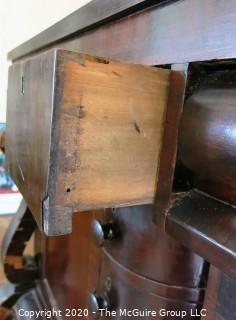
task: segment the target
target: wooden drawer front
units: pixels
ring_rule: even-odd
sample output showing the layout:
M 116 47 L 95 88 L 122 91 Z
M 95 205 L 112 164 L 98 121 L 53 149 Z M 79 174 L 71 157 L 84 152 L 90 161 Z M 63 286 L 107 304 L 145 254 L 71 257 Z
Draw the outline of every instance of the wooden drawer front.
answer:
M 127 319 L 131 317 L 120 315 L 120 309 L 126 309 L 130 311 L 137 309 L 141 311 L 148 310 L 156 311 L 156 317 L 148 315 L 143 317 L 137 317 L 144 319 L 162 319 L 163 315 L 159 314 L 161 309 L 172 310 L 176 311 L 181 310 L 186 311 L 186 319 L 191 319 L 190 315 L 191 309 L 194 311 L 196 307 L 202 303 L 202 293 L 200 289 L 186 288 L 166 285 L 143 277 L 141 277 L 120 265 L 108 256 L 104 255 L 102 262 L 101 274 L 99 282 L 95 292 L 96 297 L 103 297 L 107 302 L 109 310 L 114 310 L 118 313 L 116 317 L 102 317 L 108 319 Z M 173 315 L 164 317 L 164 319 L 173 319 Z
M 133 271 L 141 275 L 164 283 L 178 286 L 193 287 L 199 287 L 204 285 L 203 281 L 206 274 L 204 259 L 180 244 L 153 223 L 153 211 L 154 209 L 152 205 L 143 205 L 124 208 L 118 208 L 112 213 L 106 212 L 104 220 L 113 224 L 118 232 L 114 239 L 105 241 L 105 250 L 110 255 L 118 262 Z
M 8 100 L 6 145 L 9 171 L 17 184 L 39 224 L 48 235 L 66 234 L 71 232 L 71 216 L 73 212 L 100 208 L 152 202 L 154 198 L 160 152 L 162 143 L 163 128 L 168 92 L 170 71 L 161 69 L 106 60 L 85 55 L 61 50 L 53 50 L 15 64 L 10 69 Z

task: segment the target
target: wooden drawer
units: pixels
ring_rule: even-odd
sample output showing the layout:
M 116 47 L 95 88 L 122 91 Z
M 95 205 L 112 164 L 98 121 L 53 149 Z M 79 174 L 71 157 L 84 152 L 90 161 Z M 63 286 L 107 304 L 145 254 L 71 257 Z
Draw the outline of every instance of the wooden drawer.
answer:
M 141 206 L 132 206 L 124 208 L 118 208 L 113 212 L 107 211 L 104 216 L 104 224 L 101 226 L 109 226 L 114 229 L 114 237 L 104 241 L 104 249 L 112 258 L 125 267 L 138 274 L 163 283 L 179 286 L 196 288 L 204 286 L 206 278 L 206 263 L 202 257 L 185 247 L 168 235 L 161 228 L 156 226 L 153 222 L 153 215 L 154 205 L 143 205 Z
M 103 314 L 102 319 L 124 319 L 135 318 L 135 316 L 129 313 L 136 309 L 139 312 L 151 311 L 156 312 L 156 315 L 145 314 L 136 315 L 137 318 L 142 319 L 176 319 L 179 317 L 174 317 L 173 314 L 164 316 L 164 310 L 184 312 L 185 316 L 183 318 L 188 319 L 197 318 L 192 316 L 194 313 L 197 307 L 202 304 L 203 293 L 201 289 L 187 288 L 175 286 L 171 286 L 142 277 L 134 273 L 117 263 L 111 258 L 106 253 L 103 257 L 100 278 L 96 290 L 90 295 L 89 300 L 91 315 L 94 314 L 96 319 L 96 313 L 99 314 L 97 307 L 107 306 L 107 309 L 116 313 L 117 314 L 112 316 Z M 121 313 L 126 309 L 129 314 Z
M 71 233 L 71 216 L 73 212 L 109 207 L 117 207 L 127 205 L 153 202 L 155 191 L 163 133 L 168 92 L 170 71 L 162 69 L 105 60 L 78 53 L 55 49 L 13 64 L 10 68 L 9 73 L 6 143 L 7 167 L 40 226 L 48 236 Z

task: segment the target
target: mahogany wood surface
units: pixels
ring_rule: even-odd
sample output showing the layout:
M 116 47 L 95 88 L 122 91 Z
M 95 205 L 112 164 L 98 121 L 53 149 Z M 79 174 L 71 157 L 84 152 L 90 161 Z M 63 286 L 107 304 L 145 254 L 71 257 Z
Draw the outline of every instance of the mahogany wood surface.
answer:
M 153 309 L 165 305 L 166 298 L 174 309 L 178 304 L 178 308 L 195 308 L 197 304 L 202 303 L 207 274 L 207 266 L 203 259 L 187 249 L 181 246 L 160 230 L 156 228 L 152 221 L 153 211 L 152 206 L 136 206 L 134 207 L 116 209 L 113 220 L 110 211 L 93 213 L 73 214 L 73 222 L 74 228 L 71 235 L 56 237 L 47 237 L 45 243 L 42 259 L 44 264 L 44 270 L 43 277 L 46 277 L 60 308 L 88 308 L 88 300 L 89 294 L 94 292 L 101 293 L 108 277 L 115 273 L 116 279 L 120 278 L 120 285 L 114 280 L 113 285 L 118 288 L 119 300 L 129 296 L 129 301 L 136 304 L 143 299 L 143 306 L 151 301 Z M 94 218 L 104 222 L 108 220 L 118 224 L 121 229 L 121 237 L 106 242 L 104 249 L 96 247 L 93 238 L 91 223 Z M 101 259 L 105 255 L 109 261 L 106 271 L 101 273 Z M 153 293 L 147 295 L 148 290 Z M 126 306 L 131 309 L 132 304 Z M 174 300 L 180 301 L 177 305 Z M 139 298 L 135 297 L 138 293 Z
M 62 39 L 64 39 L 73 35 L 85 32 L 98 26 L 120 18 L 125 15 L 134 13 L 150 6 L 167 2 L 172 0 L 102 0 L 104 1 L 95 0 L 90 2 L 78 10 L 61 20 L 57 23 L 13 50 L 9 54 L 9 59 L 14 59 L 41 48 L 49 45 Z
M 234 205 L 236 204 L 236 157 L 234 151 L 236 147 L 236 138 L 235 134 L 236 126 L 236 106 L 235 102 L 236 94 L 236 65 L 232 62 L 218 64 L 212 64 L 211 68 L 203 65 L 199 71 L 194 73 L 192 82 L 192 93 L 190 92 L 185 104 L 180 126 L 179 143 L 179 161 L 181 165 L 188 169 L 191 174 L 192 186 Z
M 124 60 L 132 62 L 154 65 L 181 63 L 217 59 L 236 58 L 236 46 L 233 40 L 235 37 L 235 27 L 236 8 L 234 0 L 183 0 L 181 1 L 168 1 L 160 6 L 155 6 L 151 7 L 132 15 L 124 15 L 124 18 L 115 21 L 101 26 L 90 31 L 85 32 L 67 39 L 63 39 L 54 43 L 52 41 L 47 45 L 47 49 L 52 46 L 99 56 L 108 58 Z M 23 55 L 32 53 L 35 49 L 40 50 L 45 49 L 44 42 L 47 37 L 47 30 L 43 35 L 41 41 L 35 45 L 34 40 L 9 54 L 9 58 L 13 60 L 21 58 Z
M 206 282 L 207 272 L 207 265 L 202 258 L 176 241 L 163 231 L 162 227 L 153 223 L 153 213 L 156 208 L 152 205 L 143 205 L 116 209 L 113 214 L 106 213 L 104 219 L 114 224 L 118 231 L 117 235 L 114 239 L 105 241 L 104 247 L 106 252 L 121 265 L 140 275 L 167 285 L 172 285 L 182 287 L 195 288 L 204 287 Z
M 236 277 L 236 239 L 235 234 L 236 218 L 235 209 L 231 206 L 199 192 L 194 190 L 189 192 L 181 194 L 174 199 L 169 211 L 166 228 L 168 233 L 173 236 L 185 246 L 192 249 L 211 263 L 235 279 Z
M 221 318 L 217 316 L 216 312 L 216 308 L 219 292 L 219 288 L 221 275 L 221 271 L 212 265 L 210 267 L 208 280 L 206 293 L 204 301 L 204 307 L 207 311 L 207 316 L 202 319 L 210 320 L 214 319 L 216 320 L 220 320 Z
M 60 306 L 87 305 L 86 295 L 90 291 L 98 290 L 103 294 L 110 282 L 105 280 L 110 277 L 121 299 L 117 305 L 127 307 L 127 302 L 131 306 L 163 306 L 158 297 L 135 287 L 140 277 L 147 284 L 153 281 L 144 277 L 152 277 L 159 280 L 172 278 L 176 271 L 182 268 L 187 271 L 174 281 L 184 280 L 191 284 L 194 266 L 196 267 L 197 279 L 194 283 L 199 288 L 203 262 L 202 258 L 189 250 L 193 250 L 235 278 L 235 209 L 231 206 L 195 191 L 189 193 L 183 193 L 178 200 L 174 202 L 167 218 L 166 231 L 187 247 L 173 253 L 170 248 L 177 249 L 171 238 L 169 247 L 165 247 L 166 252 L 171 252 L 173 259 L 166 264 L 160 264 L 160 269 L 154 270 L 154 259 L 158 265 L 161 259 L 156 250 L 159 236 L 165 244 L 164 236 L 157 227 L 152 233 L 151 220 L 134 221 L 133 217 L 126 221 L 124 216 L 117 217 L 125 238 L 104 245 L 109 258 L 103 258 L 102 269 L 99 269 L 101 251 L 92 248 L 92 238 L 89 228 L 92 218 L 91 214 L 74 215 L 74 230 L 71 236 L 43 239 L 46 245 L 42 253 L 45 274 L 48 278 Z M 85 29 L 81 26 L 71 34 L 61 34 L 57 26 L 54 30 L 60 33 L 53 39 L 54 35 L 44 33 L 38 38 L 9 54 L 10 59 L 16 60 L 39 51 L 55 47 L 121 60 L 151 65 L 159 65 L 232 58 L 236 57 L 235 30 L 236 5 L 234 0 L 184 0 L 165 3 L 161 6 L 154 6 L 127 16 L 126 6 L 122 19 L 122 8 L 109 13 L 107 17 L 103 15 L 96 21 L 88 20 L 87 28 L 91 24 L 91 30 Z M 184 151 L 183 159 L 181 150 L 178 158 L 196 177 L 187 187 L 197 187 L 228 202 L 234 202 L 234 182 L 234 138 L 232 132 L 234 128 L 234 84 L 229 88 L 219 85 L 222 96 L 214 90 L 215 81 L 207 93 L 193 92 L 195 88 L 188 87 L 186 110 L 191 110 L 190 117 L 196 112 L 191 105 L 195 97 L 200 102 L 199 112 L 202 105 L 206 106 L 204 121 L 192 121 L 197 131 L 184 129 L 188 148 L 194 159 L 188 159 L 188 152 Z M 128 284 L 118 271 L 119 267 L 130 268 Z M 209 178 L 206 184 L 196 182 L 201 175 L 198 164 L 202 163 L 202 173 Z M 201 136 L 202 153 L 200 156 L 193 142 Z M 176 256 L 186 253 L 183 259 L 188 262 L 184 266 L 177 263 Z M 168 180 L 166 191 L 170 186 L 172 178 L 168 173 L 163 175 L 162 181 Z M 169 155 L 173 166 L 176 150 L 174 146 Z M 170 123 L 174 126 L 174 142 L 177 137 L 177 124 L 172 119 Z M 131 251 L 130 246 L 134 244 L 134 239 L 137 239 L 136 250 Z M 88 268 L 90 259 L 92 259 L 95 272 Z M 216 106 L 215 112 L 208 106 L 209 101 Z M 179 101 L 182 101 L 184 90 L 180 90 Z M 210 125 L 211 133 L 217 133 L 210 136 L 206 122 Z M 117 265 L 117 261 L 113 264 L 114 256 L 123 266 Z M 88 258 L 88 253 L 94 251 L 93 258 Z M 235 285 L 233 279 L 232 291 L 227 290 L 234 293 Z M 113 19 L 120 18 L 108 23 L 109 16 Z M 106 22 L 104 26 L 98 26 L 99 19 L 101 23 Z M 168 154 L 163 153 L 164 159 L 168 159 Z M 215 314 L 208 319 L 216 320 Z M 147 259 L 142 261 L 142 255 L 146 255 Z M 220 311 L 220 320 L 224 316 Z M 212 165 L 216 159 L 217 166 Z M 229 284 L 228 277 L 224 283 Z M 161 208 L 165 208 L 166 200 Z M 216 182 L 219 188 L 213 186 Z M 222 115 L 223 107 L 226 112 Z M 206 153 L 209 149 L 213 153 Z M 160 252 L 165 249 L 159 247 Z M 212 282 L 210 277 L 209 287 Z M 76 242 L 80 238 L 80 243 Z
M 165 119 L 165 124 L 164 129 L 162 146 L 160 158 L 160 162 L 158 174 L 156 195 L 155 200 L 155 205 L 156 207 L 154 215 L 154 220 L 159 227 L 165 225 L 165 220 L 168 213 L 168 207 L 172 191 L 178 144 L 178 133 L 179 125 L 183 108 L 188 71 L 188 64 L 175 64 L 171 66 L 170 85 L 168 94 L 167 109 Z
M 192 65 L 190 73 L 186 100 L 180 126 L 177 171 L 181 168 L 184 172 L 176 180 L 182 180 L 182 184 L 188 185 L 188 189 L 196 188 L 208 194 L 199 193 L 194 191 L 178 196 L 170 209 L 167 224 L 167 231 L 213 264 L 226 273 L 235 278 L 235 268 L 236 264 L 235 255 L 236 250 L 235 241 L 236 212 L 233 206 L 236 202 L 235 175 L 235 157 L 234 150 L 236 145 L 234 132 L 235 128 L 235 66 L 234 61 L 217 62 Z M 222 199 L 225 203 L 218 201 Z M 216 198 L 210 198 L 209 195 Z
M 225 274 L 223 272 L 212 265 L 210 269 L 209 276 L 208 284 L 205 299 L 205 304 L 204 308 L 206 308 L 207 312 L 207 316 L 201 318 L 208 320 L 230 320 L 235 318 L 236 316 L 235 293 L 236 295 L 236 281 Z
M 118 264 L 108 256 L 104 254 L 102 261 L 101 274 L 97 288 L 96 293 L 97 296 L 106 299 L 109 306 L 109 310 L 113 311 L 117 311 L 116 319 L 127 319 L 134 318 L 134 316 L 122 315 L 119 314 L 119 309 L 126 309 L 130 311 L 136 309 L 140 311 L 148 310 L 152 310 L 156 312 L 155 319 L 163 319 L 159 312 L 161 309 L 181 311 L 181 310 L 187 312 L 185 317 L 187 320 L 194 319 L 199 319 L 199 317 L 190 316 L 201 304 L 201 295 L 198 295 L 196 289 L 196 296 L 193 295 L 193 289 L 171 287 L 137 275 L 124 268 L 123 266 Z M 147 320 L 151 318 L 149 314 L 138 318 Z M 173 319 L 172 315 L 166 315 L 164 319 Z M 100 319 L 114 319 L 114 317 L 105 316 Z
M 71 235 L 56 237 L 46 237 L 41 234 L 41 240 L 45 241 L 44 246 L 41 250 L 43 267 L 43 277 L 47 278 L 50 286 L 60 308 L 64 310 L 67 308 L 88 308 L 88 295 L 95 290 L 97 284 L 97 280 L 100 274 L 100 262 L 101 250 L 96 247 L 93 241 L 91 231 L 91 225 L 92 219 L 101 217 L 102 213 L 98 212 L 90 213 L 87 212 L 79 214 L 73 214 L 73 231 Z

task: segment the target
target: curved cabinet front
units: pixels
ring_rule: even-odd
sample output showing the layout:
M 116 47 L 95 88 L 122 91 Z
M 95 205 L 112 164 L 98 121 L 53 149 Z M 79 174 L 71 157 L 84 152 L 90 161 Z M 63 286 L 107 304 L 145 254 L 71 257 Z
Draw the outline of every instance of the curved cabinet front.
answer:
M 203 293 L 201 289 L 188 288 L 179 286 L 174 286 L 168 285 L 142 277 L 125 268 L 116 262 L 113 258 L 106 254 L 103 255 L 101 273 L 98 285 L 95 292 L 93 293 L 93 297 L 97 298 L 97 302 L 102 301 L 108 307 L 99 309 L 93 308 L 91 314 L 94 319 L 102 318 L 103 319 L 128 319 L 134 317 L 141 319 L 176 319 L 181 316 L 187 319 L 197 318 L 197 309 L 201 304 Z M 94 308 L 94 301 L 92 301 L 93 306 Z
M 113 213 L 108 211 L 105 215 L 105 223 L 113 223 L 116 229 L 117 236 L 111 240 L 105 241 L 104 248 L 118 263 L 138 274 L 157 281 L 172 285 L 197 288 L 205 285 L 205 277 L 208 266 L 204 259 L 180 244 L 153 223 L 153 213 L 154 207 L 151 205 L 143 205 L 141 206 L 136 206 L 116 209 Z

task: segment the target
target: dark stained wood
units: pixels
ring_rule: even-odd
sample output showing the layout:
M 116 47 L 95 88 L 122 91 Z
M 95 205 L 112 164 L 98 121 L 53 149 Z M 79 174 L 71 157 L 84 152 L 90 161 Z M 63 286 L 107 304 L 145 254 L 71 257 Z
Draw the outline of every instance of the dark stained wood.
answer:
M 43 246 L 42 263 L 43 275 L 47 276 L 60 306 L 87 306 L 87 294 L 96 290 L 98 294 L 107 294 L 115 307 L 159 308 L 171 306 L 175 309 L 183 309 L 196 308 L 199 300 L 191 301 L 201 296 L 207 274 L 207 265 L 205 258 L 235 278 L 235 225 L 235 208 L 195 190 L 178 196 L 173 202 L 167 217 L 166 231 L 175 237 L 177 241 L 165 234 L 161 228 L 154 225 L 152 219 L 154 209 L 144 210 L 141 215 L 131 208 L 119 209 L 112 215 L 105 214 L 105 220 L 114 219 L 121 231 L 121 237 L 105 243 L 103 263 L 100 270 L 100 252 L 91 243 L 93 239 L 89 230 L 92 217 L 91 212 L 74 215 L 74 230 L 72 235 L 58 238 L 42 238 Z M 110 2 L 112 6 L 117 4 L 116 10 L 98 13 L 96 22 L 91 9 L 91 19 L 78 21 L 76 12 L 71 21 L 76 23 L 65 26 L 66 20 L 48 33 L 44 33 L 27 44 L 10 54 L 10 59 L 14 60 L 41 50 L 51 47 L 58 47 L 115 59 L 152 65 L 171 64 L 236 57 L 235 35 L 236 1 L 202 0 L 187 0 L 171 2 L 160 6 L 154 6 L 139 12 L 143 5 L 150 5 L 154 2 L 129 0 L 126 7 L 120 7 L 121 1 Z M 212 75 L 212 86 L 208 86 L 208 92 L 193 92 L 196 88 L 188 88 L 187 94 L 189 99 L 185 107 L 184 122 L 188 122 L 191 117 L 197 120 L 203 106 L 201 122 L 195 121 L 189 128 L 182 125 L 180 137 L 179 160 L 194 176 L 193 185 L 198 188 L 225 201 L 233 203 L 235 199 L 234 186 L 235 175 L 234 110 L 234 77 L 222 80 L 228 87 L 223 86 L 213 78 L 221 77 L 219 72 L 216 76 Z M 218 279 L 213 276 L 208 283 L 215 291 L 216 313 L 207 317 L 212 320 L 227 318 L 229 312 L 234 311 L 235 281 L 227 276 Z M 169 199 L 175 162 L 178 121 L 172 121 L 172 132 L 169 137 L 169 145 L 173 147 L 161 161 L 168 166 L 159 173 L 164 187 L 157 204 L 161 208 L 155 222 L 159 225 Z M 128 16 L 128 5 L 137 9 L 136 13 Z M 171 300 L 179 294 L 182 300 Z M 202 86 L 207 85 L 202 77 Z M 179 98 L 183 100 L 183 89 Z M 60 25 L 65 33 L 60 33 Z M 193 106 L 195 97 L 198 103 Z M 170 175 L 165 174 L 168 167 Z M 174 109 L 173 114 L 181 110 Z M 182 133 L 186 140 L 182 140 Z M 199 153 L 198 142 L 201 147 Z M 229 301 L 228 305 L 225 296 Z
M 10 70 L 10 83 L 8 97 L 8 102 L 6 144 L 8 169 L 27 202 L 39 225 L 47 235 L 60 235 L 70 233 L 72 228 L 71 217 L 73 212 L 143 203 L 152 203 L 155 193 L 167 100 L 170 70 L 105 60 L 62 50 L 54 50 L 13 65 Z
M 236 8 L 234 0 L 221 1 L 217 0 L 185 0 L 170 2 L 160 7 L 156 6 L 140 12 L 84 33 L 75 38 L 53 44 L 58 47 L 113 59 L 117 59 L 146 64 L 153 65 L 180 63 L 217 59 L 232 58 L 236 58 L 236 46 L 233 40 L 235 37 L 235 28 Z M 45 43 L 34 45 L 33 43 L 37 40 L 32 40 L 32 46 L 28 44 L 10 54 L 9 58 L 13 60 L 22 57 L 24 54 L 32 52 L 35 48 L 39 49 Z M 46 32 L 43 36 L 47 37 Z
M 50 153 L 50 144 L 52 113 L 54 78 L 54 52 L 49 52 L 42 55 L 36 59 L 32 59 L 24 63 L 20 62 L 11 66 L 9 70 L 9 79 L 7 116 L 6 137 L 6 166 L 31 210 L 40 227 L 44 224 L 40 213 L 42 205 L 42 201 L 47 197 L 46 188 L 47 190 Z
M 39 275 L 36 266 L 30 265 L 26 265 L 24 262 L 24 255 L 23 257 L 24 250 L 36 227 L 36 224 L 31 213 L 23 199 L 19 208 L 14 218 L 10 224 L 6 232 L 2 245 L 2 259 L 4 266 L 4 270 L 6 277 L 10 282 L 18 284 L 27 283 L 33 282 Z
M 171 287 L 140 276 L 133 273 L 119 264 L 116 263 L 111 257 L 104 255 L 102 260 L 101 275 L 97 288 L 95 292 L 98 297 L 104 297 L 107 301 L 111 311 L 117 311 L 117 319 L 129 319 L 128 315 L 119 316 L 119 309 L 126 309 L 130 311 L 137 309 L 141 311 L 148 310 L 152 310 L 156 312 L 155 319 L 162 319 L 164 317 L 159 313 L 161 309 L 172 310 L 181 310 L 186 312 L 185 317 L 186 319 L 197 318 L 199 317 L 190 317 L 190 311 L 194 312 L 201 303 L 201 296 L 200 292 L 195 291 L 196 295 L 192 295 L 194 291 L 193 289 Z M 144 315 L 139 319 L 151 319 L 150 315 Z M 173 316 L 168 315 L 163 319 L 169 319 L 173 319 Z M 112 319 L 112 317 L 108 317 L 105 319 Z
M 202 258 L 176 241 L 162 230 L 164 229 L 160 226 L 156 226 L 153 222 L 153 213 L 155 209 L 153 205 L 145 205 L 143 206 L 136 206 L 116 209 L 113 215 L 106 213 L 105 217 L 105 221 L 109 221 L 115 225 L 119 232 L 119 236 L 111 240 L 107 240 L 104 247 L 108 254 L 120 264 L 132 271 L 144 277 L 155 280 L 164 284 L 193 288 L 204 287 L 207 274 L 207 265 Z
M 155 200 L 156 209 L 154 215 L 154 221 L 160 226 L 165 224 L 165 219 L 168 212 L 167 210 L 171 195 L 176 161 L 178 137 L 178 131 L 180 119 L 183 107 L 186 85 L 188 69 L 188 64 L 179 64 L 175 65 L 172 65 L 171 70 L 170 83 L 168 96 L 167 109 L 165 119 L 165 123 L 160 161 L 160 165 L 158 173 L 156 197 Z
M 206 293 L 204 301 L 204 307 L 207 311 L 207 315 L 203 319 L 209 320 L 216 319 L 214 320 L 218 320 L 222 319 L 216 314 L 216 308 L 219 292 L 220 281 L 222 272 L 218 269 L 212 265 L 210 267 L 208 280 Z
M 120 269 L 128 267 L 126 273 L 129 278 L 123 293 L 128 295 L 133 289 L 126 287 L 131 285 L 140 286 L 164 296 L 160 299 L 164 304 L 166 294 L 171 300 L 177 297 L 187 301 L 201 300 L 203 296 L 206 271 L 206 266 L 203 259 L 177 243 L 166 235 L 152 223 L 153 210 L 151 206 L 137 206 L 124 209 L 117 209 L 114 218 L 122 229 L 122 240 L 117 239 L 110 243 L 106 243 L 105 250 L 120 263 L 125 265 Z M 94 245 L 91 229 L 91 221 L 96 218 L 102 221 L 110 218 L 110 213 L 106 213 L 104 218 L 102 212 L 73 214 L 73 231 L 71 235 L 58 237 L 47 237 L 43 255 L 44 265 L 44 276 L 48 279 L 50 286 L 60 308 L 88 308 L 88 295 L 99 287 L 97 283 L 100 275 L 100 262 L 101 250 Z M 145 279 L 159 279 L 159 282 Z M 133 270 L 139 274 L 133 274 L 129 269 Z M 157 264 L 153 263 L 154 260 L 160 262 Z M 179 260 L 179 269 L 177 264 Z
M 121 238 L 115 239 L 105 245 L 104 249 L 115 263 L 117 276 L 127 283 L 121 294 L 125 296 L 133 292 L 132 286 L 138 290 L 142 287 L 156 295 L 163 295 L 160 301 L 164 302 L 166 298 L 186 301 L 197 302 L 202 301 L 207 267 L 203 259 L 180 245 L 165 234 L 162 229 L 158 230 L 152 221 L 153 213 L 153 206 L 135 206 L 137 207 L 121 208 L 116 210 L 112 221 L 118 224 L 122 231 Z M 56 237 L 47 237 L 42 258 L 44 262 L 44 271 L 43 276 L 47 278 L 51 288 L 60 308 L 88 308 L 88 294 L 95 291 L 99 288 L 99 282 L 104 284 L 100 272 L 101 249 L 95 246 L 92 234 L 91 223 L 94 218 L 104 222 L 113 218 L 108 210 L 104 212 L 73 214 L 73 231 L 71 235 Z M 158 260 L 158 264 L 152 262 Z
M 213 320 L 211 319 L 219 320 L 223 320 L 220 316 L 216 314 L 216 307 L 219 290 L 219 285 L 221 272 L 218 269 L 213 266 L 211 266 L 208 282 L 209 283 L 207 287 L 204 303 L 204 307 L 207 311 L 207 316 L 204 318 L 207 320 Z M 213 271 L 214 268 L 217 271 Z
M 216 308 L 216 312 L 220 319 L 228 320 L 235 319 L 236 315 L 236 306 L 235 302 L 236 290 L 236 281 L 227 275 L 223 273 L 221 273 L 221 275 L 219 287 L 219 292 L 217 304 Z
M 60 308 L 88 308 L 88 293 L 95 289 L 99 275 L 101 250 L 94 245 L 91 232 L 91 225 L 92 219 L 101 217 L 102 212 L 97 212 L 91 213 L 86 212 L 79 214 L 73 214 L 73 231 L 71 235 L 56 237 L 46 237 L 45 241 L 46 241 L 42 256 L 44 266 L 43 277 L 47 278 L 53 293 Z
M 201 303 L 204 295 L 204 288 L 195 288 L 180 286 L 176 286 L 173 282 L 171 285 L 141 276 L 131 271 L 118 263 L 109 255 L 105 255 L 105 260 L 108 259 L 110 264 L 116 269 L 117 276 L 118 276 L 120 281 L 124 282 L 128 285 L 136 288 L 142 291 L 142 290 L 147 291 L 152 294 L 171 299 L 192 302 Z M 108 268 L 108 275 L 110 270 Z
M 177 239 L 184 245 L 194 251 L 221 270 L 236 279 L 236 236 L 235 234 L 236 218 L 235 208 L 199 192 L 195 191 L 191 191 L 178 196 L 174 199 L 167 218 L 166 229 L 169 234 Z
M 228 320 L 235 319 L 236 315 L 235 294 L 236 296 L 236 281 L 226 275 L 221 271 L 215 267 L 211 265 L 209 276 L 208 284 L 205 299 L 205 304 L 204 308 L 206 308 L 207 312 L 207 316 L 201 319 L 211 320 L 213 319 L 216 320 Z
M 109 21 L 116 20 L 124 16 L 141 10 L 149 6 L 172 1 L 170 0 L 125 0 L 127 1 L 119 0 L 94 0 L 60 21 L 46 30 L 42 32 L 35 37 L 27 41 L 9 53 L 8 58 L 14 60 L 28 53 L 56 42 L 72 35 L 77 35 L 84 32 L 109 22 Z
M 192 174 L 192 179 L 195 187 L 204 191 L 218 198 L 236 205 L 236 156 L 234 151 L 236 147 L 236 137 L 235 133 L 236 127 L 236 106 L 235 102 L 236 92 L 236 67 L 232 63 L 225 66 L 215 65 L 224 70 L 210 70 L 202 71 L 199 78 L 195 74 L 195 80 L 198 84 L 186 102 L 180 127 L 179 144 L 179 160 L 183 166 L 187 168 Z
M 236 193 L 235 148 L 236 144 L 234 132 L 236 120 L 235 115 L 235 98 L 236 94 L 235 81 L 235 66 L 233 61 L 224 61 L 220 63 L 211 63 L 196 64 L 191 71 L 188 91 L 180 126 L 178 165 L 188 171 L 187 179 L 183 174 L 181 179 L 193 187 L 205 192 L 210 195 L 229 203 L 235 205 L 236 201 Z M 169 211 L 167 230 L 185 244 L 209 261 L 233 277 L 236 275 L 234 271 L 236 264 L 235 256 L 236 250 L 236 240 L 234 236 L 236 221 L 236 208 L 194 191 L 184 195 L 177 200 Z

